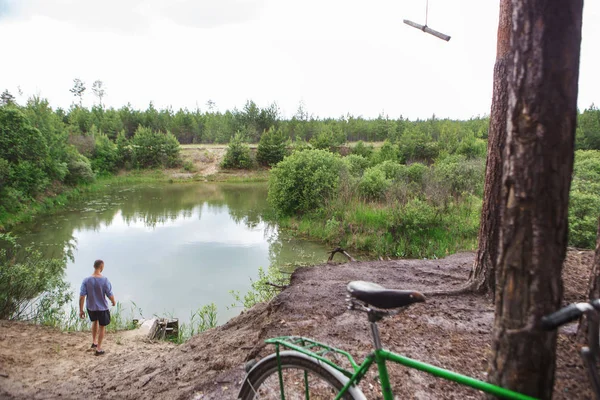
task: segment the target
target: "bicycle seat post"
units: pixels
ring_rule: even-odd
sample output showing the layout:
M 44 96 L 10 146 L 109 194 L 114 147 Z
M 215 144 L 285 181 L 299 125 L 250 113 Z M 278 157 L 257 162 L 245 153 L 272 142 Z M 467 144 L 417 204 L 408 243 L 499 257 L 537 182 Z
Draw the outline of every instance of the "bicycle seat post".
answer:
M 377 323 L 382 317 L 381 315 L 374 310 L 368 310 L 368 317 L 370 324 L 371 331 L 373 339 L 374 346 L 376 350 L 381 350 L 382 348 L 379 331 Z

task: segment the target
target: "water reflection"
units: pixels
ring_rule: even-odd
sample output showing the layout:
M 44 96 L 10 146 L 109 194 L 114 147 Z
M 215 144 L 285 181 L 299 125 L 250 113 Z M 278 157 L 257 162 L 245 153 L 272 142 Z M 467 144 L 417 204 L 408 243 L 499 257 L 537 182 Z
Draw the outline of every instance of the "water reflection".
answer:
M 18 227 L 14 232 L 26 244 L 32 243 L 49 257 L 61 257 L 70 250 L 73 257 L 67 264 L 66 278 L 77 291 L 81 280 L 92 272 L 93 260 L 100 258 L 106 262 L 105 275 L 111 279 L 117 298 L 125 303 L 132 299 L 143 311 L 145 317 L 168 313 L 185 320 L 199 306 L 213 302 L 217 304 L 220 323 L 239 313 L 239 309 L 226 309 L 234 301 L 229 290 L 236 290 L 244 293 L 250 288 L 250 278 L 256 279 L 258 268 L 276 264 L 282 268 L 294 263 L 323 263 L 327 257 L 327 248 L 321 244 L 292 238 L 280 233 L 277 228 L 266 223 L 263 216 L 269 210 L 266 202 L 267 190 L 266 184 L 167 184 L 121 188 L 112 188 L 71 205 L 69 209 Z

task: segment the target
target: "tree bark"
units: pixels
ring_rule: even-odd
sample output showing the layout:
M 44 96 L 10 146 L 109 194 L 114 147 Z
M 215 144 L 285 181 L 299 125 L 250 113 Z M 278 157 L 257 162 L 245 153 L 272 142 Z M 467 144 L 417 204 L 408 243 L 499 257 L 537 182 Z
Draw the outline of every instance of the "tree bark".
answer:
M 539 325 L 541 317 L 560 308 L 563 292 L 561 272 L 567 244 L 569 191 L 573 165 L 583 0 L 512 0 L 511 64 L 508 77 L 507 141 L 504 155 L 501 198 L 501 221 L 496 278 L 496 307 L 490 366 L 490 379 L 493 383 L 532 396 L 547 399 L 552 395 L 555 365 L 556 332 L 544 332 Z
M 478 248 L 472 272 L 469 278 L 468 286 L 476 292 L 494 294 L 495 280 L 495 267 L 497 259 L 500 222 L 500 200 L 502 181 L 503 154 L 506 138 L 506 121 L 508 105 L 507 79 L 510 60 L 510 41 L 512 8 L 511 0 L 501 0 L 500 4 L 496 62 L 494 66 L 493 87 L 493 95 L 488 136 L 488 143 L 484 197 L 478 239 Z
M 597 241 L 595 251 L 594 260 L 589 280 L 589 284 L 588 299 L 592 300 L 600 298 L 600 217 L 598 221 Z M 579 341 L 584 342 L 587 338 L 587 318 L 583 317 L 580 322 L 578 328 L 577 336 Z

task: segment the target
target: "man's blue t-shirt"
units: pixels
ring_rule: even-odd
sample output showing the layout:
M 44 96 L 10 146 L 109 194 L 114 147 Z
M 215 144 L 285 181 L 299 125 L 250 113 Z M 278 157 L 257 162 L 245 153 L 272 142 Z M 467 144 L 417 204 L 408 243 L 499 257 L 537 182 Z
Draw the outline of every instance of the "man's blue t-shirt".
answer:
M 80 290 L 80 296 L 87 296 L 86 301 L 86 306 L 89 311 L 104 311 L 109 309 L 107 299 L 107 297 L 113 296 L 111 283 L 109 281 L 107 277 L 98 277 L 88 276 L 83 281 Z

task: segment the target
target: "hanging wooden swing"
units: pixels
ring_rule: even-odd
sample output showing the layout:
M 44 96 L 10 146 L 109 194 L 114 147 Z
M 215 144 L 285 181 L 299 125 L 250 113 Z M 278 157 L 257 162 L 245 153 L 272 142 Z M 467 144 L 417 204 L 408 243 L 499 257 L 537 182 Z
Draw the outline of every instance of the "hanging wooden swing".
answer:
M 405 19 L 402 21 L 408 25 L 423 31 L 439 38 L 446 41 L 449 41 L 451 37 L 442 33 L 439 32 L 432 29 L 427 26 L 428 10 L 428 0 L 426 2 L 426 6 L 425 25 L 421 25 L 416 23 Z

